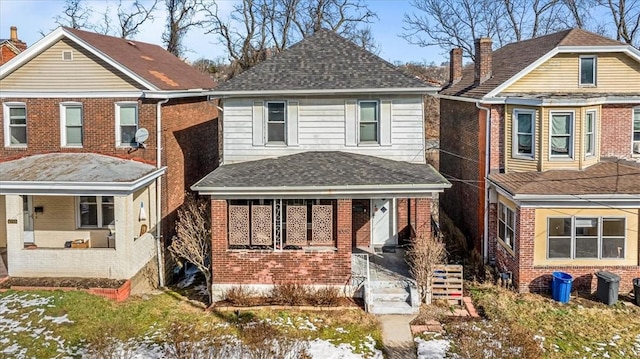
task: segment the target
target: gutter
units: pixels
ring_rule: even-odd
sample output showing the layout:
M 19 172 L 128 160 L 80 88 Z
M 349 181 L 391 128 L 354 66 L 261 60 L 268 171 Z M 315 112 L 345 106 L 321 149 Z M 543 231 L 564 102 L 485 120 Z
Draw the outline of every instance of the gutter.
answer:
M 156 179 L 156 240 L 158 265 L 159 285 L 161 288 L 165 286 L 164 275 L 164 262 L 162 254 L 163 253 L 162 242 L 161 237 L 162 239 L 162 198 L 161 194 L 162 184 L 161 176 Z M 156 109 L 156 161 L 158 169 L 162 167 L 162 114 L 161 109 L 162 105 L 167 103 L 169 100 L 168 98 L 157 102 Z
M 485 156 L 484 191 L 483 232 L 483 257 L 484 263 L 488 263 L 489 242 L 488 240 L 489 232 L 488 234 L 489 222 L 489 187 L 488 180 L 490 168 L 490 155 L 491 133 L 491 117 L 490 108 L 482 107 L 480 101 L 476 101 L 475 104 L 478 109 L 484 110 L 486 114 L 485 145 Z
M 218 97 L 246 97 L 279 96 L 286 95 L 290 96 L 303 95 L 316 95 L 361 94 L 379 93 L 390 94 L 414 94 L 418 95 L 431 94 L 435 94 L 442 89 L 439 87 L 425 87 L 423 88 L 374 88 L 352 89 L 319 89 L 297 90 L 256 90 L 228 91 L 222 91 L 212 90 L 202 92 L 206 95 Z

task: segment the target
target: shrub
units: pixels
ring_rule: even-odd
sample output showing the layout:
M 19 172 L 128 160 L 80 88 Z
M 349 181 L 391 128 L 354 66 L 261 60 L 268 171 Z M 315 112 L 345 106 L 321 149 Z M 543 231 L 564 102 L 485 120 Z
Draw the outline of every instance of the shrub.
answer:
M 410 272 L 416 281 L 422 302 L 430 305 L 431 297 L 431 281 L 433 274 L 435 265 L 441 264 L 445 263 L 447 253 L 444 242 L 439 238 L 419 237 L 412 239 L 407 255 L 407 260 L 410 268 Z
M 272 304 L 281 305 L 302 305 L 307 303 L 307 300 L 310 296 L 310 290 L 308 286 L 303 285 L 296 283 L 275 284 L 269 295 L 269 299 Z
M 234 286 L 224 292 L 222 296 L 224 300 L 234 306 L 250 306 L 254 304 L 258 294 L 254 291 L 243 286 Z
M 330 287 L 321 287 L 315 290 L 311 291 L 308 299 L 310 304 L 318 306 L 338 306 L 340 297 L 340 292 L 338 288 L 334 287 Z

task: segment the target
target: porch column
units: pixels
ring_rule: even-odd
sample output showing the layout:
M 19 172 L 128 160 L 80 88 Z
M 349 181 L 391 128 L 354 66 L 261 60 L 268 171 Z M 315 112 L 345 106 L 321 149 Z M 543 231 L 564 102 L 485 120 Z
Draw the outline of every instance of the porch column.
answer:
M 414 217 L 415 229 L 415 233 L 417 238 L 431 238 L 431 198 L 416 198 L 412 200 L 415 202 L 414 210 L 412 214 Z
M 337 241 L 336 245 L 339 252 L 351 252 L 352 244 L 352 199 L 337 199 Z
M 8 262 L 12 260 L 11 256 L 24 248 L 23 230 L 24 230 L 23 223 L 24 219 L 23 214 L 23 201 L 21 196 L 17 195 L 5 195 L 5 212 L 6 234 L 8 257 L 9 255 Z
M 224 260 L 228 260 L 225 255 L 228 246 L 227 233 L 227 200 L 211 200 L 211 219 L 212 261 L 212 279 L 214 283 L 220 280 L 221 276 L 219 270 L 225 268 Z

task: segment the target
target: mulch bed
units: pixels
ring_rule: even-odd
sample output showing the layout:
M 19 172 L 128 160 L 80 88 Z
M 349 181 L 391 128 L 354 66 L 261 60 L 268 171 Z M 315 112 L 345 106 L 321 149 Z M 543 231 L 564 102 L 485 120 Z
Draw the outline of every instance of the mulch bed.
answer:
M 96 288 L 119 289 L 127 280 L 120 280 L 96 278 L 41 278 L 19 277 L 12 277 L 0 284 L 0 288 L 4 289 L 8 289 L 13 286 L 24 287 L 46 287 L 55 288 L 60 287 L 84 289 Z

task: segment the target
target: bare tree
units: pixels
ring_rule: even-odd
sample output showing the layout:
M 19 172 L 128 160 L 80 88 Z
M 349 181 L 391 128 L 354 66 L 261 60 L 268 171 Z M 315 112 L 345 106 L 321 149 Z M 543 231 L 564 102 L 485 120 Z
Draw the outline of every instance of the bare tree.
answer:
M 598 4 L 606 8 L 611 13 L 616 32 L 616 39 L 639 48 L 640 48 L 640 0 L 598 0 Z
M 445 263 L 447 254 L 445 244 L 441 238 L 437 237 L 417 237 L 412 240 L 407 255 L 407 260 L 410 268 L 410 272 L 416 282 L 422 303 L 431 304 L 431 280 L 433 276 L 436 265 Z
M 88 22 L 92 13 L 92 9 L 86 5 L 83 0 L 65 0 L 63 14 L 55 17 L 55 23 L 61 26 L 65 26 L 77 29 L 82 29 L 91 28 L 91 24 Z
M 200 9 L 202 4 L 200 0 L 165 0 L 167 15 L 167 21 L 165 31 L 162 35 L 162 39 L 168 51 L 178 57 L 182 56 L 184 52 L 184 48 L 183 41 L 185 36 L 190 29 L 202 25 L 203 21 L 194 19 Z
M 154 0 L 152 4 L 145 6 L 140 0 L 136 0 L 127 8 L 124 8 L 121 0 L 117 9 L 117 14 L 119 25 L 119 36 L 122 38 L 130 38 L 139 33 L 141 25 L 147 21 L 153 21 L 154 19 L 153 13 L 156 9 L 159 0 Z
M 192 195 L 188 195 L 183 205 L 178 211 L 178 219 L 176 223 L 176 235 L 173 239 L 168 249 L 175 259 L 187 261 L 193 265 L 202 273 L 205 278 L 207 289 L 209 304 L 211 301 L 211 294 L 212 276 L 210 268 L 211 248 L 211 222 L 209 212 L 209 202 L 205 200 L 196 198 Z
M 210 0 L 203 5 L 208 33 L 216 35 L 226 49 L 230 59 L 236 66 L 236 73 L 245 70 L 264 60 L 271 54 L 277 53 L 285 49 L 291 44 L 323 28 L 331 30 L 353 40 L 367 48 L 373 48 L 375 44 L 369 30 L 360 28 L 361 24 L 369 22 L 377 16 L 365 5 L 363 0 L 243 0 L 235 5 L 230 15 L 222 14 L 214 0 Z

